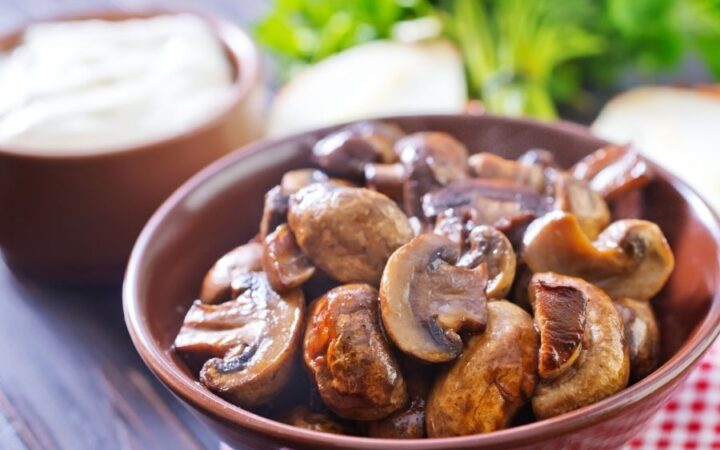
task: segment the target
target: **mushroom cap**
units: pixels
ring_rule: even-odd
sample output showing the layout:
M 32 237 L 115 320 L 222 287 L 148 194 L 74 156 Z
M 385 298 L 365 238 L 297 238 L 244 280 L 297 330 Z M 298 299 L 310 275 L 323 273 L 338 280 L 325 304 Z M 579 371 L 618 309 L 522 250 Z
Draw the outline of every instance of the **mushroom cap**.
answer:
M 501 179 L 517 183 L 526 187 L 540 194 L 544 192 L 545 188 L 545 175 L 543 166 L 536 164 L 528 164 L 523 162 L 512 160 L 508 160 L 492 153 L 482 152 L 470 156 L 468 160 L 471 169 L 478 178 Z
M 584 292 L 572 285 L 559 285 L 546 283 L 540 278 L 532 281 L 528 288 L 529 294 L 529 300 L 533 308 L 535 324 L 540 334 L 540 346 L 538 362 L 538 373 L 541 379 L 551 379 L 556 378 L 572 366 L 580 354 L 585 330 L 587 299 Z
M 350 428 L 341 423 L 329 414 L 321 412 L 314 411 L 304 405 L 300 405 L 290 410 L 285 416 L 280 419 L 284 422 L 297 427 L 314 431 L 336 434 L 347 435 L 354 434 Z
M 394 252 L 388 261 L 383 274 L 380 287 L 380 306 L 384 326 L 390 340 L 403 352 L 417 359 L 429 362 L 444 362 L 454 359 L 462 352 L 463 344 L 459 333 L 463 331 L 478 332 L 484 330 L 486 319 L 486 295 L 487 273 L 484 264 L 474 270 L 455 266 L 459 253 L 457 246 L 447 238 L 433 233 L 426 233 L 418 236 Z
M 506 301 L 488 302 L 488 323 L 485 332 L 470 338 L 462 355 L 437 377 L 427 400 L 426 419 L 426 429 L 429 437 L 445 437 L 490 432 L 507 427 L 515 414 L 530 398 L 536 385 L 538 339 L 531 316 L 519 307 Z
M 555 209 L 572 213 L 577 219 L 583 232 L 591 239 L 595 239 L 598 235 L 610 222 L 611 217 L 608 206 L 600 195 L 588 187 L 584 181 L 578 180 L 567 173 L 559 172 L 555 176 L 554 195 L 555 193 Z
M 282 224 L 266 237 L 263 245 L 262 266 L 273 289 L 279 292 L 298 287 L 307 281 L 314 274 L 315 270 L 299 247 L 292 232 L 287 224 Z
M 463 252 L 458 261 L 456 266 L 472 269 L 484 263 L 488 273 L 488 280 L 486 291 L 488 298 L 495 299 L 503 299 L 511 289 L 516 270 L 516 256 L 511 243 L 503 233 L 492 227 L 484 225 L 480 225 L 473 228 L 468 235 L 469 248 Z
M 245 278 L 245 289 L 236 299 L 216 305 L 209 305 L 196 301 L 188 312 L 174 345 L 178 352 L 196 358 L 207 359 L 200 373 L 200 381 L 212 391 L 242 406 L 252 406 L 261 404 L 272 398 L 285 384 L 289 378 L 300 341 L 305 306 L 303 294 L 299 289 L 290 290 L 280 295 L 271 288 L 263 272 L 251 272 Z
M 250 272 L 262 270 L 261 263 L 263 248 L 260 243 L 251 242 L 235 248 L 220 258 L 207 273 L 203 281 L 199 298 L 203 303 L 214 304 L 223 302 L 231 299 L 233 290 L 232 286 L 233 280 L 241 277 Z
M 574 165 L 570 172 L 575 178 L 586 181 L 591 189 L 599 194 L 606 200 L 616 199 L 631 190 L 640 188 L 647 184 L 653 177 L 652 171 L 642 157 L 627 145 L 609 145 L 590 154 Z
M 353 188 L 327 183 L 306 186 L 291 197 L 288 221 L 299 246 L 312 262 L 316 266 L 335 279 L 341 282 L 364 282 L 377 286 L 386 262 L 393 251 L 412 238 L 413 233 L 407 218 L 394 202 L 382 194 L 363 188 Z
M 530 284 L 530 293 L 535 292 L 535 287 L 538 283 L 555 288 L 567 287 L 580 291 L 586 299 L 586 321 L 582 343 L 582 349 L 574 364 L 553 380 L 544 380 L 539 383 L 532 399 L 532 405 L 535 416 L 539 419 L 553 417 L 599 401 L 619 391 L 627 386 L 630 368 L 630 361 L 625 339 L 623 322 L 612 301 L 602 290 L 582 279 L 548 272 L 534 274 Z
M 285 193 L 279 184 L 271 189 L 265 194 L 264 201 L 263 212 L 259 227 L 260 239 L 263 240 L 281 224 L 287 222 L 288 205 L 289 201 L 289 195 Z
M 315 380 L 321 397 L 326 406 L 341 417 L 359 420 L 375 420 L 383 418 L 403 407 L 408 399 L 406 386 L 398 365 L 381 330 L 377 311 L 378 295 L 377 289 L 365 284 L 351 284 L 337 287 L 313 302 L 305 334 L 303 355 L 306 366 Z
M 642 220 L 630 219 L 616 221 L 603 231 L 594 242 L 590 241 L 574 215 L 556 210 L 536 220 L 528 227 L 523 240 L 522 259 L 534 273 L 549 271 L 583 278 L 601 288 L 613 298 L 628 297 L 640 300 L 648 300 L 658 293 L 669 277 L 674 267 L 674 256 L 660 228 L 654 223 Z
M 630 368 L 631 381 L 638 381 L 650 374 L 658 366 L 660 354 L 660 332 L 656 319 L 649 302 L 636 300 L 628 298 L 619 298 L 614 301 L 615 306 L 622 318 L 624 323 L 626 340 L 629 350 L 631 369 Z
M 290 195 L 307 186 L 314 183 L 326 182 L 330 179 L 325 173 L 319 170 L 310 168 L 306 168 L 302 169 L 297 169 L 286 172 L 283 176 L 280 184 L 283 194 Z

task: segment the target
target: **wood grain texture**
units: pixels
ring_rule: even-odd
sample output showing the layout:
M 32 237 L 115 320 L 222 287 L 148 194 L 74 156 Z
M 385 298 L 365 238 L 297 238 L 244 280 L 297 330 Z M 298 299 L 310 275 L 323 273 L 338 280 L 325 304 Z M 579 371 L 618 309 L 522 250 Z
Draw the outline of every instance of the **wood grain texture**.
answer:
M 0 359 L 3 363 L 0 372 L 0 449 L 7 450 L 93 450 L 104 449 L 134 450 L 157 449 L 189 450 L 218 449 L 220 444 L 217 438 L 169 393 L 148 371 L 133 348 L 123 320 L 120 287 L 98 290 L 69 290 L 51 286 L 39 286 L 28 280 L 21 280 L 12 275 L 0 258 Z M 156 7 L 207 11 L 244 26 L 255 20 L 267 5 L 260 0 L 157 1 L 125 0 L 0 0 L 0 33 L 32 20 L 77 12 L 107 9 L 146 9 Z

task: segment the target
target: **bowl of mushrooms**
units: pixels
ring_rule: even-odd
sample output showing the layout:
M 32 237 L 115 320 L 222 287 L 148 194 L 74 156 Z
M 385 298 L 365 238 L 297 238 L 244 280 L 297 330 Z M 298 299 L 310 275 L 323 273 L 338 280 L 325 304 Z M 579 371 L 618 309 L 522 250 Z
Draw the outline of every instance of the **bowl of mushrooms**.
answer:
M 720 331 L 720 221 L 707 205 L 683 182 L 626 146 L 607 143 L 580 129 L 491 116 L 415 116 L 353 123 L 254 145 L 212 164 L 179 189 L 150 220 L 135 247 L 124 282 L 124 313 L 133 342 L 152 372 L 230 445 L 239 448 L 457 449 L 464 448 L 615 448 L 631 438 L 687 376 Z

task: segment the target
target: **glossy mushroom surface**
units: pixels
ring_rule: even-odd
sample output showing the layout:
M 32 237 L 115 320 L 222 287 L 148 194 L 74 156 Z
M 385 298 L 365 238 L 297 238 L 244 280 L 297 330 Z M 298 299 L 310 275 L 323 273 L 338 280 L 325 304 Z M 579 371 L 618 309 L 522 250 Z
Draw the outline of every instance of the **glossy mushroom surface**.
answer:
M 531 316 L 519 307 L 506 301 L 495 301 L 488 304 L 488 323 L 486 331 L 470 338 L 462 355 L 437 377 L 427 400 L 426 423 L 428 437 L 447 437 L 489 432 L 507 427 L 515 414 L 531 397 L 536 385 L 536 374 L 538 339 Z
M 611 299 L 599 288 L 581 279 L 548 272 L 534 274 L 529 287 L 531 301 L 536 292 L 541 292 L 546 289 L 566 289 L 582 293 L 586 301 L 586 317 L 581 350 L 571 367 L 563 371 L 557 378 L 542 380 L 538 385 L 532 399 L 533 412 L 538 419 L 553 417 L 599 401 L 625 388 L 629 380 L 630 364 L 628 349 L 625 342 L 624 324 Z M 537 285 L 543 286 L 538 291 Z
M 658 366 L 660 355 L 660 333 L 656 318 L 649 303 L 628 298 L 615 299 L 615 306 L 623 320 L 625 328 L 625 334 L 630 356 L 631 370 L 631 381 L 637 381 L 647 376 Z
M 492 227 L 482 225 L 472 228 L 467 238 L 468 248 L 463 252 L 458 261 L 457 266 L 472 269 L 485 264 L 488 276 L 486 291 L 488 298 L 497 299 L 505 298 L 512 286 L 517 266 L 516 256 L 511 243 L 503 233 Z
M 212 391 L 240 405 L 249 406 L 259 405 L 273 397 L 288 382 L 301 338 L 305 306 L 303 294 L 299 289 L 290 290 L 281 295 L 273 290 L 263 272 L 250 272 L 244 279 L 238 298 L 215 305 L 209 305 L 196 301 L 186 315 L 183 325 L 174 343 L 175 350 L 187 357 L 197 360 L 206 360 L 200 372 L 200 381 Z
M 561 173 L 556 176 L 554 185 L 555 209 L 572 213 L 577 219 L 581 229 L 591 239 L 595 239 L 599 234 L 610 222 L 610 212 L 608 207 L 602 197 L 583 182 L 574 178 L 569 174 L 565 173 Z
M 395 203 L 384 195 L 368 189 L 347 187 L 329 183 L 317 183 L 302 189 L 290 197 L 288 222 L 300 248 L 313 264 L 341 283 L 360 282 L 378 285 L 386 262 L 392 252 L 412 238 L 413 233 L 407 218 Z
M 277 291 L 283 291 L 301 286 L 314 275 L 315 269 L 299 247 L 292 232 L 287 224 L 282 224 L 266 237 L 263 245 L 262 266 L 272 287 Z
M 239 246 L 226 254 L 218 260 L 208 272 L 203 281 L 199 298 L 203 303 L 214 304 L 223 302 L 231 299 L 233 288 L 233 280 L 237 280 L 249 272 L 262 270 L 261 263 L 263 248 L 262 244 L 253 242 L 247 244 Z
M 304 361 L 316 384 L 320 395 L 326 406 L 341 417 L 358 420 L 374 420 L 381 419 L 405 406 L 408 399 L 406 385 L 399 367 L 381 330 L 378 312 L 378 290 L 366 284 L 349 284 L 332 289 L 324 296 L 314 301 L 311 307 L 304 339 Z
M 476 154 L 470 156 L 468 162 L 475 176 L 479 178 L 501 179 L 517 183 L 526 187 L 540 194 L 545 191 L 545 175 L 543 166 L 536 164 L 529 164 L 524 162 L 512 160 L 508 160 L 494 154 L 485 152 Z
M 292 409 L 280 419 L 284 422 L 297 427 L 315 431 L 336 434 L 353 435 L 353 430 L 330 415 L 326 413 L 314 411 L 306 406 L 301 405 Z
M 594 152 L 584 158 L 572 167 L 571 172 L 574 177 L 587 182 L 589 187 L 607 200 L 611 200 L 617 198 L 631 190 L 643 187 L 652 179 L 653 175 L 649 167 L 639 154 L 626 145 L 610 145 Z
M 433 233 L 426 233 L 418 236 L 400 248 L 390 257 L 384 270 L 380 287 L 380 308 L 384 326 L 389 338 L 402 352 L 419 360 L 436 363 L 450 361 L 462 353 L 463 345 L 460 332 L 479 332 L 484 329 L 487 317 L 486 296 L 487 272 L 484 264 L 474 270 L 456 266 L 459 253 L 457 246 L 447 238 Z
M 574 215 L 557 211 L 534 221 L 527 229 L 523 242 L 522 258 L 533 272 L 550 271 L 583 278 L 603 289 L 613 298 L 629 297 L 641 300 L 648 300 L 658 293 L 666 282 L 674 267 L 674 256 L 660 228 L 654 223 L 642 220 L 630 219 L 616 221 L 599 235 L 595 241 L 591 241 L 583 231 Z

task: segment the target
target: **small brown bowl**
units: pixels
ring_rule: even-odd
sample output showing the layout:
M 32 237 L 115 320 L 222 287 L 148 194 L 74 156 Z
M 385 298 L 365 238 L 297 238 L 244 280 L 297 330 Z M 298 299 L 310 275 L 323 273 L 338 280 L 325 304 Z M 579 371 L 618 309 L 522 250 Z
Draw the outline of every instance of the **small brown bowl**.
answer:
M 203 16 L 211 25 L 224 46 L 236 73 L 231 103 L 199 125 L 178 134 L 138 145 L 119 147 L 81 154 L 66 151 L 20 150 L 0 145 L 0 247 L 8 264 L 15 270 L 49 280 L 75 283 L 117 281 L 121 279 L 133 244 L 144 224 L 161 203 L 181 184 L 203 167 L 240 146 L 259 137 L 263 131 L 264 88 L 261 81 L 259 55 L 247 34 L 230 23 Z M 111 12 L 59 18 L 55 20 L 93 19 L 120 20 L 146 17 L 179 11 L 155 11 L 142 13 Z M 24 28 L 0 38 L 0 51 L 11 49 L 20 42 Z
M 226 402 L 199 385 L 172 349 L 173 340 L 192 301 L 196 298 L 203 275 L 218 256 L 255 235 L 261 213 L 263 193 L 277 183 L 284 171 L 310 165 L 309 149 L 316 140 L 333 129 L 329 128 L 271 142 L 262 142 L 227 157 L 201 172 L 176 192 L 153 217 L 140 236 L 132 255 L 124 284 L 124 306 L 127 325 L 137 350 L 155 375 L 231 446 L 260 448 L 429 449 L 559 449 L 615 449 L 636 434 L 684 380 L 720 331 L 720 223 L 716 215 L 684 182 L 651 163 L 658 176 L 644 191 L 638 214 L 661 225 L 676 255 L 676 268 L 667 286 L 654 302 L 663 335 L 663 364 L 654 373 L 618 394 L 597 403 L 557 417 L 487 434 L 452 438 L 416 440 L 388 440 L 332 435 L 296 428 L 260 416 Z M 436 130 L 449 132 L 465 143 L 472 152 L 491 150 L 512 159 L 531 147 L 553 149 L 560 163 L 567 166 L 606 143 L 580 128 L 552 126 L 524 120 L 466 116 L 422 116 L 391 119 L 408 132 Z M 294 385 L 296 391 L 306 388 L 298 378 Z

